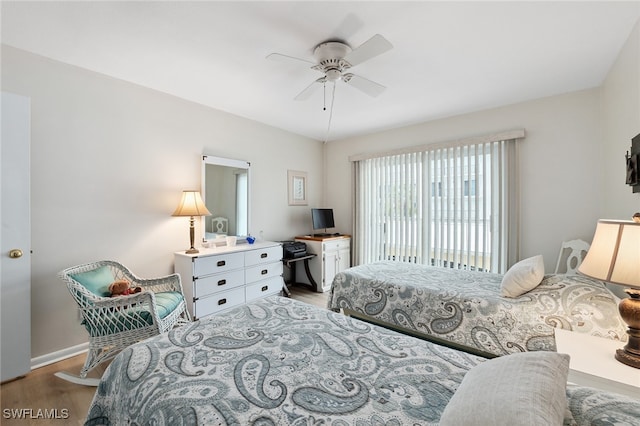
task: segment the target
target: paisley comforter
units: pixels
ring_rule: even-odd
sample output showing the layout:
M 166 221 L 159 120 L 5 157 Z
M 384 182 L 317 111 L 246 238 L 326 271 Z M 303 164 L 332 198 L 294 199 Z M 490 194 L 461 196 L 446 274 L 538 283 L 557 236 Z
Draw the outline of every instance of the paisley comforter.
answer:
M 86 424 L 221 425 L 387 425 L 406 425 L 425 424 L 436 421 L 467 370 L 480 362 L 481 358 L 370 325 L 352 318 L 290 299 L 275 296 L 257 301 L 219 315 L 209 317 L 129 347 L 115 358 L 104 373 L 89 411 Z
M 467 371 L 485 359 L 398 333 L 297 301 L 276 296 L 261 300 L 187 325 L 129 347 L 116 357 L 104 373 L 89 411 L 86 425 L 328 425 L 335 426 L 358 425 L 427 425 L 436 422 Z M 622 422 L 640 416 L 640 405 L 629 399 L 584 388 L 571 388 L 567 393 L 573 419 L 565 424 L 587 425 L 600 418 Z
M 480 272 L 459 270 L 391 261 L 386 261 L 354 267 L 338 274 L 334 279 L 327 306 L 332 310 L 344 309 L 347 313 L 441 342 L 487 356 L 497 356 L 515 352 L 538 350 L 556 350 L 553 328 L 560 328 L 623 341 L 627 340 L 626 327 L 618 313 L 618 300 L 601 282 L 583 276 L 547 275 L 539 286 L 517 298 L 500 297 L 502 275 Z

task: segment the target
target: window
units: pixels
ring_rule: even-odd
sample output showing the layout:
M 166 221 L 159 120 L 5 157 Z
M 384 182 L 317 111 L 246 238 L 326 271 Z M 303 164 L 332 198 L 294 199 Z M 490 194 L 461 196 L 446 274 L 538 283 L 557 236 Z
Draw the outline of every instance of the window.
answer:
M 517 257 L 517 198 L 515 172 L 515 138 L 507 140 L 455 144 L 450 146 L 442 145 L 431 147 L 427 145 L 414 152 L 393 154 L 354 161 L 355 180 L 356 184 L 354 241 L 356 263 L 367 263 L 380 260 L 396 260 L 456 268 L 504 273 Z
M 431 185 L 431 191 L 432 197 L 441 197 L 442 195 L 442 182 L 432 182 Z
M 466 180 L 465 179 L 463 188 L 464 192 L 464 196 L 474 196 L 476 195 L 475 190 L 476 181 L 474 180 Z
M 236 235 L 248 235 L 248 228 L 247 230 L 248 219 L 247 215 L 248 209 L 248 174 L 246 170 L 239 170 L 236 174 L 236 225 L 237 223 Z

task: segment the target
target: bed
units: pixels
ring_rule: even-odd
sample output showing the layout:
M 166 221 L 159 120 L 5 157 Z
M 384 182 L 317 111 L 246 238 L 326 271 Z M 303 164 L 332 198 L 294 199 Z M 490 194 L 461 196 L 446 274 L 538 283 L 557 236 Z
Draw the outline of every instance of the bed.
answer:
M 112 425 L 135 424 L 173 425 L 200 424 L 205 425 L 426 425 L 446 421 L 446 411 L 458 414 L 470 411 L 454 409 L 455 395 L 465 389 L 481 394 L 464 384 L 473 373 L 495 361 L 408 336 L 337 313 L 290 299 L 272 296 L 193 323 L 129 347 L 116 357 L 104 373 L 88 413 L 86 425 Z M 545 369 L 554 381 L 561 384 L 562 395 L 551 400 L 553 407 L 561 407 L 561 423 L 582 425 L 591 424 L 599 419 L 631 423 L 640 416 L 640 404 L 632 399 L 587 388 L 566 386 L 566 379 L 554 369 Z M 528 401 L 526 408 L 518 412 L 518 416 L 534 411 Z M 496 358 L 509 361 L 524 354 Z M 529 372 L 531 368 L 519 366 L 517 372 Z M 519 387 L 526 380 L 511 380 Z M 568 357 L 557 353 L 549 355 Z
M 336 275 L 329 294 L 328 307 L 334 310 L 342 309 L 345 313 L 405 332 L 485 356 L 498 356 L 510 353 L 540 350 L 556 351 L 553 328 L 560 328 L 623 341 L 627 340 L 626 327 L 618 313 L 618 299 L 599 281 L 577 275 L 546 275 L 540 284 L 532 290 L 516 298 L 501 297 L 501 282 L 504 275 L 390 261 L 382 261 L 351 268 Z

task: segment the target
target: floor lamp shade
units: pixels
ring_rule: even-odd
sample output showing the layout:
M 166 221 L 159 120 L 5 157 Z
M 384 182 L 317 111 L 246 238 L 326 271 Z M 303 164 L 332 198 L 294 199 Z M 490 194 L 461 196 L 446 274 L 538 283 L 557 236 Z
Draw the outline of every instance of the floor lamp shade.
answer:
M 199 252 L 194 246 L 195 233 L 194 220 L 194 216 L 202 216 L 211 214 L 205 205 L 202 199 L 199 191 L 185 190 L 182 195 L 181 201 L 172 216 L 185 216 L 190 217 L 190 241 L 191 247 L 185 252 L 190 254 Z
M 630 297 L 622 299 L 619 305 L 619 311 L 622 318 L 629 327 L 628 331 L 629 341 L 623 349 L 618 349 L 616 353 L 616 360 L 626 364 L 640 369 L 640 223 L 632 221 L 599 220 L 593 240 L 586 257 L 578 269 L 580 273 L 603 281 L 628 287 L 625 291 Z

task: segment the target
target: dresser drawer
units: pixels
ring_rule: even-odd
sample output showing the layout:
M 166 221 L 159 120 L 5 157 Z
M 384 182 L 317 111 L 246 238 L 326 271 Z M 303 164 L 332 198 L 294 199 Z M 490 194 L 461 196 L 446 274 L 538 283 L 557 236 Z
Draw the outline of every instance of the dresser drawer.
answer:
M 277 277 L 273 277 L 262 281 L 247 285 L 246 288 L 246 302 L 265 297 L 271 295 L 278 294 L 283 288 L 283 279 L 279 276 Z
M 244 265 L 244 253 L 231 253 L 227 254 L 223 254 L 215 256 L 198 257 L 194 259 L 194 276 L 197 277 L 218 273 L 234 269 L 241 269 Z
M 323 249 L 326 251 L 336 250 L 348 248 L 350 247 L 350 240 L 348 239 L 338 239 L 340 240 L 327 241 L 322 243 L 323 245 Z
M 246 268 L 245 273 L 245 280 L 246 284 L 248 284 L 276 276 L 281 276 L 283 272 L 283 266 L 281 262 L 277 262 L 268 264 L 258 265 Z
M 233 289 L 218 293 L 199 299 L 194 305 L 194 315 L 197 320 L 204 317 L 245 303 L 245 287 L 239 287 Z
M 205 276 L 201 278 L 197 278 L 194 282 L 194 298 L 200 298 L 215 293 L 232 289 L 239 286 L 243 286 L 245 282 L 244 271 L 239 269 L 212 275 Z
M 266 263 L 275 262 L 275 261 L 280 262 L 282 258 L 283 251 L 282 250 L 282 246 L 278 245 L 277 246 L 269 247 L 262 249 L 247 251 L 245 254 L 245 266 L 249 267 L 250 266 Z

